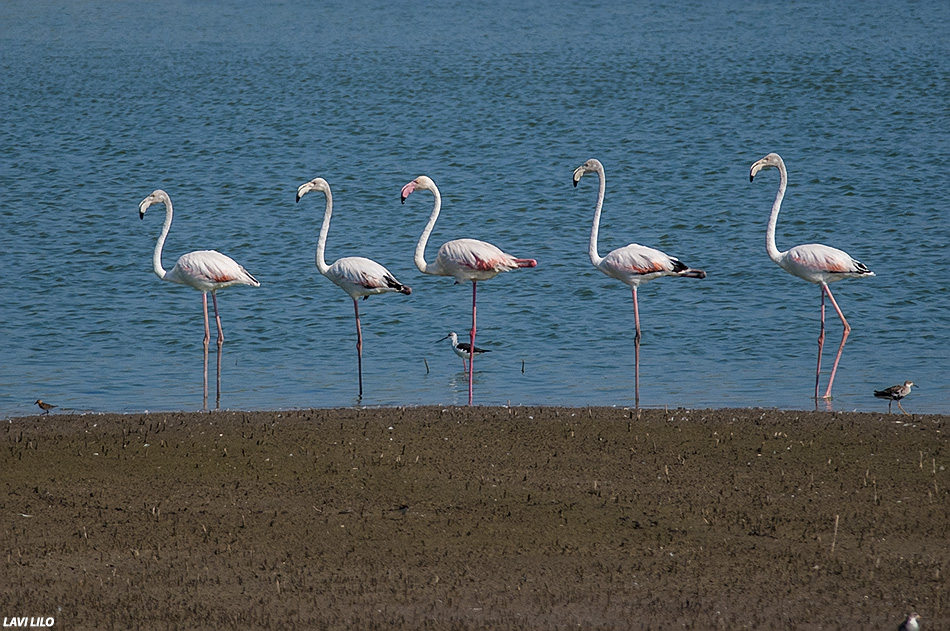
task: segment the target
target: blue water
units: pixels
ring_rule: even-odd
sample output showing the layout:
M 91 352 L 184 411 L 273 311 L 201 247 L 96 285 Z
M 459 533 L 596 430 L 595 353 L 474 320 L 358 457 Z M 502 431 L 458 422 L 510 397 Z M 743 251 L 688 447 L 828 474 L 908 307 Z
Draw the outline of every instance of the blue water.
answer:
M 476 361 L 475 404 L 633 405 L 633 315 L 629 289 L 592 268 L 586 254 L 597 178 L 571 186 L 571 171 L 591 156 L 601 159 L 608 175 L 600 254 L 633 241 L 657 247 L 710 274 L 705 280 L 663 278 L 641 287 L 641 403 L 647 406 L 812 408 L 820 290 L 778 268 L 765 254 L 765 226 L 779 176 L 773 169 L 748 182 L 748 165 L 772 150 L 785 157 L 791 180 L 776 235 L 780 249 L 815 241 L 842 248 L 877 272 L 875 277 L 842 281 L 831 286 L 853 329 L 836 378 L 832 410 L 886 410 L 871 391 L 910 379 L 922 386 L 905 401 L 908 411 L 950 413 L 950 227 L 950 4 L 942 2 L 518 2 L 287 2 L 229 3 L 11 0 L 0 4 L 0 335 L 0 416 L 34 413 L 37 397 L 74 411 L 192 410 L 203 407 L 200 293 L 155 278 L 150 255 L 162 224 L 160 206 L 139 221 L 136 205 L 156 187 L 170 192 L 176 213 L 163 260 L 168 269 L 182 252 L 214 247 L 241 262 L 263 286 L 230 288 L 218 294 L 225 330 L 219 406 L 245 409 L 466 403 L 467 385 L 461 362 L 439 338 L 470 326 L 471 287 L 417 272 L 411 254 L 433 203 L 424 191 L 399 204 L 400 187 L 421 173 L 436 180 L 445 201 L 427 255 L 449 238 L 478 237 L 540 264 L 480 283 L 478 344 L 493 351 Z M 365 397 L 357 401 L 354 323 L 350 298 L 317 272 L 312 259 L 324 203 L 317 194 L 294 203 L 296 186 L 319 175 L 330 181 L 336 199 L 326 256 L 366 255 L 386 265 L 414 293 L 377 296 L 361 303 Z M 823 388 L 842 329 L 829 306 Z M 210 408 L 215 406 L 215 358 L 212 350 Z

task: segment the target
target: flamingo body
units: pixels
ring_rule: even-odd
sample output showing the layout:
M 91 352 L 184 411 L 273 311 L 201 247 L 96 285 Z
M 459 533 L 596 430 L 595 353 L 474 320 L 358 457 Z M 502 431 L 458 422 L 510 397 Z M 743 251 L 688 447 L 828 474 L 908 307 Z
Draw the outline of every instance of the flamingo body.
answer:
M 815 398 L 818 399 L 821 361 L 825 331 L 824 299 L 827 294 L 843 326 L 843 333 L 826 390 L 822 398 L 830 399 L 833 384 L 845 343 L 851 330 L 829 287 L 830 283 L 847 278 L 875 276 L 867 267 L 842 250 L 820 244 L 809 244 L 796 246 L 784 252 L 778 250 L 775 240 L 776 223 L 787 187 L 788 177 L 784 160 L 776 153 L 770 153 L 750 166 L 750 181 L 754 181 L 755 175 L 763 169 L 774 168 L 780 172 L 780 182 L 772 207 L 767 226 L 766 249 L 768 256 L 777 264 L 789 273 L 812 283 L 821 285 L 821 326 L 818 342 L 819 346 L 815 386 Z
M 390 271 L 377 262 L 364 257 L 342 257 L 329 266 L 324 275 L 355 300 L 361 298 L 365 299 L 372 295 L 394 292 L 402 293 L 407 295 L 411 294 L 411 288 L 398 282 Z
M 426 266 L 425 273 L 443 276 L 453 276 L 458 283 L 487 280 L 503 272 L 525 267 L 534 267 L 538 264 L 533 259 L 518 259 L 504 252 L 492 244 L 479 240 L 466 238 L 449 241 L 440 246 L 435 262 Z
M 332 193 L 329 185 L 325 179 L 319 177 L 299 186 L 295 201 L 299 202 L 303 195 L 314 190 L 324 192 L 326 203 L 325 211 L 315 255 L 315 263 L 318 271 L 347 293 L 353 300 L 357 331 L 359 397 L 363 394 L 361 367 L 362 340 L 358 301 L 361 297 L 365 299 L 372 295 L 395 292 L 407 295 L 411 294 L 411 288 L 398 282 L 392 273 L 382 265 L 368 258 L 355 256 L 340 258 L 331 265 L 327 265 L 324 255 L 333 206 Z
M 239 264 L 231 258 L 215 250 L 202 250 L 185 254 L 180 257 L 173 268 L 164 275 L 163 280 L 189 286 L 203 292 L 216 291 L 230 286 L 242 284 L 258 287 L 260 283 Z
M 809 282 L 816 284 L 826 284 L 847 278 L 854 278 L 874 275 L 864 264 L 854 259 L 844 251 L 828 246 L 820 244 L 806 244 L 796 246 L 785 252 L 779 252 L 779 258 L 775 262 L 786 271 Z
M 475 347 L 477 282 L 493 278 L 500 273 L 520 268 L 532 268 L 537 266 L 537 260 L 517 258 L 504 252 L 490 243 L 473 239 L 458 239 L 444 243 L 439 249 L 436 259 L 431 264 L 425 260 L 425 249 L 441 209 L 441 196 L 438 188 L 432 179 L 423 175 L 408 183 L 401 190 L 401 202 L 404 204 L 409 195 L 416 190 L 428 190 L 434 195 L 433 209 L 416 247 L 414 261 L 418 269 L 425 274 L 454 277 L 457 283 L 471 282 L 473 286 L 472 291 L 472 326 L 470 333 L 469 354 L 469 390 L 468 403 L 472 406 L 473 392 L 472 367 Z
M 633 287 L 662 276 L 681 276 L 702 278 L 706 275 L 704 271 L 691 269 L 677 259 L 656 249 L 634 243 L 614 250 L 594 265 L 606 275 Z
M 229 257 L 214 250 L 195 251 L 182 255 L 170 271 L 166 271 L 162 264 L 162 252 L 173 218 L 173 206 L 169 196 L 164 190 L 157 189 L 139 203 L 139 217 L 143 220 L 147 209 L 153 205 L 164 204 L 166 211 L 166 215 L 162 230 L 153 252 L 153 271 L 161 280 L 189 286 L 201 292 L 203 305 L 205 327 L 204 346 L 206 351 L 210 338 L 210 333 L 207 303 L 207 293 L 211 292 L 214 305 L 214 309 L 218 332 L 217 343 L 219 347 L 225 342 L 216 300 L 216 291 L 235 285 L 247 285 L 259 288 L 260 283 L 238 263 Z

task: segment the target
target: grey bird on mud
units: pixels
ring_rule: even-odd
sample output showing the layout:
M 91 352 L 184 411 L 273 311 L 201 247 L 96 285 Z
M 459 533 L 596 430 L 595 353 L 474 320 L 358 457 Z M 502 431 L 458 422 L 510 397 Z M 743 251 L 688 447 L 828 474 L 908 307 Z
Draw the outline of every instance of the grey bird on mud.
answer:
M 899 407 L 904 414 L 908 415 L 901 405 L 900 400 L 910 394 L 912 387 L 916 385 L 913 381 L 906 381 L 901 385 L 896 385 L 874 392 L 874 396 L 878 398 L 889 400 L 889 415 L 891 412 L 891 405 L 893 401 L 897 401 Z

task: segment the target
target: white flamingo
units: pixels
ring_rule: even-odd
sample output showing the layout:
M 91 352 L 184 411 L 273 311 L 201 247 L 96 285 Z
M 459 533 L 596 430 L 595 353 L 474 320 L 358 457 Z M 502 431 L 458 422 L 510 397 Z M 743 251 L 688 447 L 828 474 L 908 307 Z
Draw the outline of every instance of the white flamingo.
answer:
M 407 295 L 411 294 L 411 288 L 398 282 L 393 275 L 382 265 L 370 259 L 362 257 L 344 257 L 337 260 L 331 265 L 327 265 L 324 256 L 326 243 L 332 212 L 333 201 L 330 186 L 323 178 L 319 177 L 299 186 L 295 200 L 299 202 L 302 196 L 311 191 L 319 191 L 325 194 L 326 206 L 315 254 L 315 262 L 319 272 L 345 291 L 353 300 L 356 321 L 357 339 L 359 396 L 363 395 L 361 363 L 362 340 L 358 301 L 361 298 L 365 299 L 372 295 L 395 292 Z
M 635 402 L 639 407 L 639 365 L 641 332 L 640 327 L 637 290 L 640 284 L 664 276 L 672 276 L 694 278 L 706 278 L 706 271 L 691 269 L 677 259 L 658 250 L 637 244 L 632 244 L 613 250 L 605 257 L 600 257 L 598 250 L 599 226 L 605 193 L 605 172 L 600 160 L 591 159 L 573 171 L 573 183 L 576 188 L 582 176 L 588 173 L 597 173 L 599 178 L 599 190 L 591 230 L 589 246 L 589 257 L 594 266 L 608 276 L 620 280 L 632 288 L 635 321 Z
M 170 271 L 166 271 L 162 265 L 162 250 L 173 219 L 173 209 L 171 200 L 165 191 L 158 189 L 145 198 L 139 205 L 140 218 L 143 219 L 147 209 L 156 204 L 164 204 L 166 211 L 165 221 L 153 253 L 153 271 L 160 279 L 189 286 L 202 292 L 205 333 L 203 343 L 206 352 L 210 339 L 209 318 L 206 293 L 211 292 L 218 332 L 217 343 L 220 350 L 224 341 L 224 337 L 216 299 L 216 291 L 235 285 L 248 285 L 259 287 L 260 283 L 240 265 L 229 257 L 214 250 L 195 251 L 182 255 Z
M 841 250 L 820 244 L 809 244 L 796 246 L 784 252 L 778 251 L 775 241 L 776 222 L 787 186 L 787 171 L 783 159 L 776 153 L 770 153 L 750 166 L 750 182 L 761 169 L 778 168 L 780 175 L 780 184 L 772 206 L 767 229 L 767 251 L 770 258 L 789 273 L 821 286 L 821 324 L 814 396 L 818 399 L 822 352 L 825 333 L 825 298 L 826 293 L 843 324 L 843 333 L 826 391 L 822 398 L 830 400 L 833 382 L 845 343 L 851 329 L 827 284 L 846 278 L 875 276 L 866 266 Z
M 423 175 L 408 183 L 401 190 L 401 200 L 404 204 L 406 199 L 415 190 L 430 190 L 434 197 L 433 209 L 415 249 L 414 261 L 418 269 L 425 274 L 454 277 L 457 283 L 472 282 L 472 325 L 470 333 L 470 349 L 475 349 L 476 321 L 476 302 L 477 282 L 490 279 L 503 272 L 521 268 L 532 268 L 537 266 L 536 260 L 515 258 L 489 243 L 473 239 L 460 239 L 449 241 L 440 246 L 436 259 L 431 264 L 425 261 L 425 247 L 441 210 L 441 195 L 435 183 L 428 177 Z M 472 390 L 473 358 L 474 354 L 469 352 L 469 405 L 472 405 Z

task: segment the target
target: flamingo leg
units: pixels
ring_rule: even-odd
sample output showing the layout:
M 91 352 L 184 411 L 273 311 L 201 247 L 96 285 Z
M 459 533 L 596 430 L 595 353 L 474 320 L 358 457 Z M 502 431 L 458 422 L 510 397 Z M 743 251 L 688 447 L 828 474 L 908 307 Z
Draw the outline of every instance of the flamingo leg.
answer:
M 823 284 L 823 294 L 827 294 L 843 325 L 843 335 L 839 346 L 837 352 L 832 371 L 825 394 L 822 398 L 830 399 L 832 387 L 840 359 L 847 339 L 851 330 L 850 326 L 845 318 L 828 286 Z
M 208 387 L 208 339 L 206 339 L 204 344 L 203 355 L 203 404 L 202 409 L 207 411 Z
M 473 403 L 473 378 L 474 366 L 473 362 L 474 356 L 476 329 L 476 303 L 477 281 L 473 280 L 472 311 L 472 326 L 470 336 L 469 367 L 469 381 L 468 404 L 471 407 Z
M 204 351 L 207 353 L 210 337 L 209 319 L 207 301 L 207 292 L 202 292 L 203 311 L 205 332 L 203 340 Z
M 220 409 L 221 385 L 222 352 L 223 346 L 219 344 L 217 351 L 217 366 L 216 389 L 216 401 L 215 410 Z
M 219 348 L 223 345 L 224 341 L 224 336 L 221 321 L 218 310 L 218 307 L 216 299 L 216 291 L 211 291 L 215 316 L 218 332 L 217 344 Z M 208 333 L 210 339 L 210 330 Z
M 824 299 L 825 295 L 823 284 L 821 292 L 821 324 L 820 333 L 818 339 L 818 355 L 816 372 L 815 393 L 816 402 L 819 397 L 819 383 L 823 345 L 825 337 L 825 304 Z
M 640 342 L 641 336 L 637 292 L 637 288 L 635 285 L 632 290 L 635 318 L 635 400 L 635 406 L 639 409 L 639 374 L 640 352 Z
M 354 298 L 354 307 L 356 323 L 357 337 L 358 369 L 359 397 L 362 397 L 363 392 L 362 381 L 361 356 L 362 356 L 362 339 L 360 319 L 358 305 L 358 300 Z

